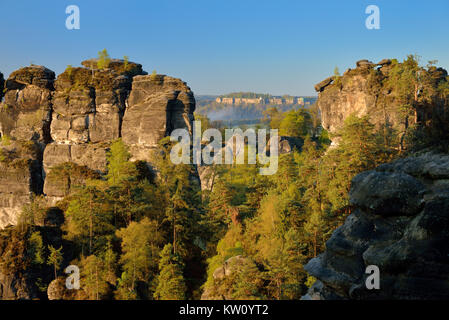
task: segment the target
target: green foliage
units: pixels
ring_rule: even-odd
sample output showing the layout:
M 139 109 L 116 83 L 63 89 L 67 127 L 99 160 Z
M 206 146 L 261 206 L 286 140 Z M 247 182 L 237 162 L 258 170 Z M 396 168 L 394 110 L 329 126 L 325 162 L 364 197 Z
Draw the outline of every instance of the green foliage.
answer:
M 150 79 L 154 81 L 155 79 L 156 81 L 158 76 L 156 70 L 153 70 L 151 76 L 150 74 Z
M 65 71 L 69 77 L 72 77 L 73 69 L 72 65 L 68 65 Z
M 102 49 L 104 50 L 98 52 L 98 58 L 97 65 L 98 69 L 104 69 L 108 68 L 111 61 L 110 57 L 106 49 Z
M 40 265 L 44 264 L 45 260 L 44 253 L 44 247 L 42 237 L 39 231 L 37 231 L 32 233 L 28 241 L 29 241 L 29 245 L 28 252 L 32 260 L 32 264 Z
M 44 223 L 48 208 L 47 201 L 43 195 L 38 196 L 33 196 L 31 203 L 27 204 L 22 207 L 22 212 L 19 218 L 19 223 L 29 226 L 38 225 L 43 225 Z
M 62 245 L 59 249 L 55 249 L 52 245 L 48 246 L 49 253 L 47 263 L 48 265 L 53 266 L 54 270 L 54 279 L 58 278 L 57 277 L 57 272 L 60 268 L 63 261 L 62 249 Z
M 80 282 L 80 288 L 84 291 L 87 296 L 89 300 L 99 300 L 103 298 L 108 292 L 109 288 L 107 280 L 107 272 L 104 261 L 98 257 L 94 255 L 90 255 L 86 257 L 82 257 L 80 264 L 81 275 Z
M 312 281 L 303 268 L 304 263 L 321 253 L 325 248 L 325 242 L 351 211 L 348 199 L 348 194 L 352 178 L 360 172 L 372 169 L 381 163 L 389 161 L 397 157 L 397 134 L 389 127 L 374 128 L 367 117 L 361 119 L 351 115 L 346 121 L 342 129 L 332 139 L 338 142 L 338 146 L 328 149 L 329 139 L 326 131 L 322 130 L 318 139 L 306 136 L 301 152 L 280 155 L 278 172 L 269 177 L 252 176 L 249 165 L 242 165 L 242 174 L 234 176 L 238 169 L 231 167 L 224 170 L 216 181 L 207 206 L 208 211 L 206 217 L 214 233 L 210 240 L 217 243 L 216 251 L 208 261 L 208 277 L 204 288 L 213 294 L 248 299 L 266 298 L 271 299 L 298 299 L 303 295 Z M 223 280 L 214 279 L 213 274 L 228 258 L 241 255 L 255 263 L 256 267 L 247 265 L 247 276 L 231 276 Z M 283 119 L 286 125 L 280 128 L 304 128 L 301 116 L 305 115 L 300 111 L 287 113 Z M 234 206 L 244 213 L 244 206 L 250 206 L 256 210 L 249 215 L 240 214 L 237 223 L 230 223 L 229 213 Z M 239 191 L 240 183 L 247 187 Z M 239 192 L 245 193 L 243 198 Z M 242 270 L 238 274 L 245 274 Z
M 160 256 L 159 268 L 160 272 L 157 281 L 158 285 L 154 294 L 154 298 L 158 300 L 184 300 L 186 297 L 186 287 L 183 275 L 184 264 L 180 256 L 174 252 L 174 248 L 170 243 L 164 246 Z
M 120 260 L 122 266 L 122 270 L 129 276 L 128 281 L 122 281 L 122 287 L 127 287 L 129 292 L 135 292 L 136 288 L 136 283 L 139 281 L 144 283 L 149 287 L 157 271 L 157 266 L 160 248 L 163 241 L 163 235 L 156 221 L 150 221 L 147 217 L 138 222 L 133 222 L 126 228 L 122 228 L 116 232 L 117 236 L 122 242 L 122 254 Z
M 342 82 L 341 77 L 339 70 L 339 68 L 337 67 L 335 67 L 334 72 L 334 84 L 337 86 L 341 86 Z
M 203 134 L 207 129 L 211 128 L 210 119 L 209 121 L 208 117 L 197 113 L 195 113 L 195 120 L 201 122 L 201 134 Z
M 316 278 L 312 276 L 308 276 L 305 285 L 309 288 L 315 283 L 317 279 Z
M 297 111 L 293 110 L 286 113 L 279 126 L 279 134 L 284 136 L 299 137 L 305 138 L 307 135 L 311 134 L 312 129 L 313 125 L 312 122 L 312 118 L 310 114 L 307 110 L 303 109 L 298 109 Z
M 278 110 L 276 107 L 271 107 L 273 108 L 268 109 L 263 112 L 264 118 L 265 121 L 268 122 L 269 125 L 271 129 L 279 129 L 282 119 L 282 115 Z
M 69 203 L 66 213 L 67 218 L 66 225 L 66 229 L 68 233 L 68 238 L 77 242 L 81 247 L 82 253 L 87 249 L 89 254 L 102 251 L 103 247 L 107 242 L 107 235 L 113 231 L 113 213 L 105 200 L 105 195 L 99 188 L 92 186 L 87 186 L 80 189 Z
M 334 76 L 336 77 L 340 77 L 339 67 L 338 69 L 337 65 L 334 69 Z
M 121 139 L 117 139 L 117 140 L 113 142 L 107 154 L 107 159 L 108 163 L 107 167 L 108 171 L 107 176 L 108 181 L 111 185 L 115 185 L 119 184 L 123 181 L 129 179 L 137 173 L 136 169 L 134 164 L 129 161 L 131 157 L 127 147 Z
M 129 65 L 129 58 L 128 56 L 124 56 L 123 58 L 124 62 L 124 66 L 123 64 L 124 71 L 128 71 Z
M 10 146 L 11 144 L 11 137 L 8 135 L 4 135 L 0 136 L 0 141 L 3 146 Z

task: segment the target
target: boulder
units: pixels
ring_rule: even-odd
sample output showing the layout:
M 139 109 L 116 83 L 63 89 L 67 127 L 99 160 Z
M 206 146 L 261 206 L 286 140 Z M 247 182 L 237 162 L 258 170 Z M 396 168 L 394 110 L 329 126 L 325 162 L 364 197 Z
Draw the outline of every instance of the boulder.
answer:
M 58 277 L 58 278 L 50 282 L 48 286 L 47 291 L 48 300 L 75 300 L 77 290 L 71 290 L 67 289 L 66 284 L 66 278 L 62 277 Z
M 356 62 L 357 69 L 358 68 L 372 68 L 375 64 L 368 60 L 364 59 L 365 60 L 360 60 Z
M 331 84 L 335 79 L 335 77 L 334 76 L 327 78 L 314 86 L 315 90 L 315 91 L 320 92 L 324 90 L 324 88 Z
M 184 81 L 164 75 L 147 76 L 140 64 L 124 60 L 112 59 L 106 68 L 98 69 L 96 58 L 81 62 L 82 67 L 69 67 L 55 79 L 55 73 L 45 67 L 32 65 L 13 72 L 5 83 L 5 94 L 4 101 L 0 103 L 0 137 L 4 137 L 6 142 L 13 141 L 11 146 L 0 145 L 0 183 L 0 229 L 11 224 L 16 224 L 23 204 L 29 203 L 33 194 L 45 194 L 50 204 L 54 204 L 70 192 L 74 185 L 80 185 L 89 177 L 105 173 L 107 163 L 106 156 L 112 141 L 122 137 L 129 146 L 134 160 L 150 160 L 149 149 L 156 147 L 159 140 L 177 128 L 186 128 L 191 131 L 195 101 L 193 93 Z M 28 141 L 37 147 L 33 154 L 25 154 L 19 144 L 27 145 Z M 3 87 L 3 77 L 0 73 L 0 87 Z
M 404 173 L 392 173 L 368 171 L 358 175 L 353 179 L 350 194 L 350 203 L 371 213 L 384 216 L 395 215 L 416 215 L 421 208 L 423 203 L 423 192 L 426 189 L 423 183 L 409 175 Z
M 444 168 L 448 155 L 428 152 L 398 160 L 392 163 L 383 165 L 372 171 L 364 172 L 353 179 L 350 194 L 351 202 L 354 208 L 342 226 L 335 231 L 327 242 L 325 252 L 305 264 L 305 270 L 318 279 L 302 299 L 449 299 L 449 285 L 447 281 L 449 274 L 449 249 L 447 245 L 449 238 L 449 184 Z M 365 271 L 368 265 L 376 265 L 380 271 L 380 289 L 367 290 L 365 283 L 368 275 Z
M 243 256 L 239 255 L 230 258 L 225 261 L 222 265 L 213 272 L 213 282 L 206 285 L 200 300 L 232 300 L 232 289 L 229 285 L 223 284 L 229 279 L 232 283 L 232 278 L 241 270 L 246 266 L 251 265 L 255 266 L 254 262 L 250 259 Z
M 383 59 L 376 64 L 382 66 L 389 65 L 392 63 L 391 59 Z

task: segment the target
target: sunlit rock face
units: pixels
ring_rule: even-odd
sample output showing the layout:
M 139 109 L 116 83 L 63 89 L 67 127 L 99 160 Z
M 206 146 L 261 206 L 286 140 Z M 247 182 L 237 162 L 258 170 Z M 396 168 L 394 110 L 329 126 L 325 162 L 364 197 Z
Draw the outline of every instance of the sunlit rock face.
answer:
M 150 155 L 149 150 L 156 147 L 159 140 L 168 135 L 175 129 L 184 128 L 192 132 L 193 113 L 195 109 L 195 101 L 193 93 L 189 87 L 182 80 L 162 75 L 146 75 L 134 77 L 126 111 L 123 119 L 122 132 L 123 141 L 130 146 L 133 156 L 135 160 L 149 160 Z
M 24 205 L 30 202 L 32 194 L 38 194 L 42 193 L 43 182 L 42 177 L 42 151 L 50 140 L 51 104 L 55 76 L 54 72 L 42 66 L 32 65 L 13 72 L 4 83 L 3 76 L 0 76 L 0 90 L 4 95 L 4 99 L 0 104 L 0 229 L 17 223 L 20 214 Z
M 305 267 L 306 271 L 319 280 L 309 290 L 304 299 L 449 299 L 449 293 L 449 249 L 447 245 L 449 240 L 449 155 L 429 152 L 418 156 L 401 159 L 360 174 L 353 179 L 349 198 L 355 210 L 348 217 L 343 225 L 336 230 L 326 244 L 326 251 L 310 261 Z M 366 285 L 367 277 L 371 275 L 364 272 L 369 265 L 378 266 L 380 273 L 380 289 L 368 289 Z
M 70 186 L 66 188 L 66 180 L 74 180 L 69 178 L 70 173 L 56 177 L 53 168 L 61 169 L 64 164 L 71 163 L 75 164 L 79 170 L 75 170 L 72 165 L 70 172 L 92 170 L 100 173 L 106 171 L 106 154 L 111 142 L 121 137 L 121 128 L 122 120 L 126 107 L 126 101 L 130 93 L 133 76 L 143 73 L 141 65 L 130 62 L 126 64 L 121 60 L 112 60 L 108 68 L 104 69 L 97 69 L 97 61 L 94 59 L 81 62 L 84 67 L 74 68 L 69 68 L 56 79 L 54 96 L 52 101 L 53 107 L 51 126 L 50 130 L 52 141 L 45 149 L 43 159 L 44 174 L 51 179 L 45 179 L 44 192 L 52 204 L 63 198 L 70 191 Z M 73 179 L 79 183 L 84 183 L 81 175 Z
M 163 75 L 147 76 L 140 64 L 121 60 L 112 60 L 107 68 L 97 69 L 97 59 L 82 61 L 82 67 L 69 67 L 56 78 L 54 72 L 42 66 L 31 66 L 14 71 L 6 81 L 0 76 L 1 96 L 5 92 L 3 101 L 0 105 L 0 135 L 5 138 L 0 145 L 0 229 L 17 223 L 23 205 L 30 203 L 33 195 L 44 194 L 51 206 L 68 194 L 77 185 L 81 185 L 88 179 L 105 173 L 107 162 L 107 153 L 112 142 L 121 137 L 129 146 L 134 160 L 150 161 L 151 150 L 155 148 L 159 140 L 177 128 L 186 128 L 191 132 L 195 102 L 193 93 L 183 80 Z
M 378 126 L 389 126 L 400 132 L 405 131 L 406 123 L 400 108 L 401 104 L 397 97 L 397 93 L 389 88 L 386 83 L 389 78 L 392 67 L 392 59 L 384 59 L 375 64 L 367 60 L 357 61 L 355 69 L 349 69 L 341 76 L 332 76 L 322 81 L 315 86 L 318 96 L 317 104 L 320 110 L 323 128 L 333 133 L 343 126 L 344 120 L 353 114 L 359 117 L 368 115 L 371 122 Z M 429 100 L 433 101 L 431 105 L 418 98 L 417 107 L 418 112 L 417 119 L 410 117 L 407 122 L 409 126 L 416 121 L 428 122 L 438 116 L 438 112 L 434 112 L 438 107 L 438 96 L 436 92 Z M 434 89 L 438 87 L 440 81 L 446 81 L 447 71 L 441 68 L 432 68 L 427 71 L 432 75 Z
M 30 140 L 37 141 L 41 143 L 48 143 L 50 139 L 51 103 L 55 73 L 45 67 L 32 65 L 32 66 L 19 69 L 10 75 L 5 84 L 5 89 L 4 100 L 1 105 L 0 116 L 0 134 L 10 136 L 20 140 Z

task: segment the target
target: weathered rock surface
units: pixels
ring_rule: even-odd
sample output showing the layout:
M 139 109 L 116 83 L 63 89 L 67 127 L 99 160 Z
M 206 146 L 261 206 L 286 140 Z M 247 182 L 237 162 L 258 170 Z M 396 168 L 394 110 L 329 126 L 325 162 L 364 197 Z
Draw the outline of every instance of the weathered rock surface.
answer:
M 71 163 L 76 167 L 83 167 L 88 170 L 104 172 L 107 164 L 106 159 L 107 150 L 112 141 L 121 137 L 122 121 L 131 87 L 133 76 L 144 73 L 140 64 L 118 60 L 112 60 L 107 69 L 102 70 L 96 69 L 97 59 L 82 61 L 83 68 L 69 68 L 55 80 L 55 91 L 53 101 L 53 114 L 51 126 L 52 143 L 47 146 L 44 152 L 43 165 L 45 175 L 52 179 L 45 179 L 44 192 L 53 204 L 67 194 L 76 183 L 83 184 L 82 174 L 71 178 L 69 172 L 65 171 L 65 175 L 56 177 L 51 171 L 55 168 L 60 171 Z
M 40 149 L 38 145 L 32 142 L 22 142 L 13 141 L 6 143 L 0 143 L 0 229 L 10 225 L 15 225 L 24 205 L 30 202 L 32 194 L 38 194 L 42 193 L 42 170 L 40 157 Z
M 193 93 L 186 83 L 178 79 L 163 75 L 151 76 L 146 75 L 133 77 L 132 89 L 128 101 L 128 106 L 123 119 L 122 136 L 125 143 L 130 146 L 134 160 L 141 160 L 148 161 L 151 149 L 155 148 L 159 140 L 168 135 L 175 129 L 184 128 L 192 132 L 193 113 L 195 109 L 195 101 Z
M 47 143 L 50 139 L 51 102 L 53 87 L 55 76 L 54 72 L 44 67 L 32 65 L 18 70 L 12 73 L 6 82 L 4 102 L 0 106 L 0 134 L 11 136 L 21 140 L 32 140 Z
M 0 136 L 4 138 L 0 145 L 0 183 L 0 229 L 10 224 L 16 223 L 23 205 L 29 203 L 33 194 L 45 194 L 50 204 L 54 204 L 70 192 L 75 185 L 83 184 L 86 179 L 105 172 L 107 164 L 106 155 L 111 142 L 121 137 L 130 147 L 134 160 L 150 160 L 150 149 L 155 147 L 161 138 L 170 134 L 173 129 L 184 128 L 191 130 L 195 101 L 192 90 L 182 80 L 163 75 L 147 76 L 140 64 L 122 60 L 113 59 L 106 69 L 97 69 L 97 59 L 90 59 L 82 62 L 83 67 L 69 67 L 55 79 L 55 73 L 45 67 L 32 65 L 13 72 L 5 83 L 5 94 L 4 101 L 0 103 Z M 26 154 L 21 146 L 28 142 L 36 147 L 31 154 Z M 0 74 L 0 87 L 3 87 L 3 75 Z
M 387 88 L 386 80 L 388 80 L 389 74 L 392 67 L 392 61 L 389 59 L 383 59 L 376 64 L 366 60 L 361 60 L 356 63 L 357 67 L 354 69 L 349 69 L 341 76 L 337 76 L 330 77 L 317 84 L 315 88 L 319 96 L 317 102 L 321 115 L 323 128 L 334 134 L 342 126 L 344 121 L 349 115 L 354 114 L 359 117 L 369 115 L 370 121 L 378 126 L 385 125 L 392 127 L 400 133 L 405 130 L 405 120 L 400 110 L 400 103 L 397 99 L 397 93 Z M 419 110 L 419 116 L 420 121 L 427 121 L 436 118 L 438 115 L 436 102 L 439 99 L 435 93 L 432 99 L 433 105 L 427 105 L 425 101 L 418 101 L 417 110 Z M 447 73 L 445 69 L 437 68 L 427 70 L 435 80 L 433 86 L 437 87 L 440 81 L 446 81 Z M 412 124 L 415 119 L 409 119 L 409 124 Z
M 350 196 L 350 200 L 355 209 L 342 226 L 336 230 L 326 244 L 326 251 L 306 264 L 305 269 L 318 280 L 303 299 L 449 299 L 449 249 L 447 245 L 449 240 L 449 155 L 430 152 L 382 165 L 375 170 L 362 173 L 354 178 Z M 365 283 L 368 274 L 364 271 L 368 265 L 377 265 L 380 270 L 380 289 L 367 290 Z

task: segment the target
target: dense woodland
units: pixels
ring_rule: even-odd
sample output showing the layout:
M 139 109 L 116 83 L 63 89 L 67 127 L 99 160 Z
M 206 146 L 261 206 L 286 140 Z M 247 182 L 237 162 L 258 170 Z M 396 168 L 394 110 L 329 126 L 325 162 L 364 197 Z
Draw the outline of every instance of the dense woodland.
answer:
M 19 225 L 0 231 L 1 250 L 0 268 L 6 272 L 17 272 L 34 280 L 44 299 L 49 283 L 56 278 L 65 281 L 64 268 L 71 264 L 79 266 L 81 273 L 81 288 L 66 294 L 66 299 L 199 299 L 205 289 L 213 290 L 216 295 L 225 293 L 235 299 L 299 299 L 315 280 L 303 270 L 304 263 L 324 250 L 326 240 L 351 212 L 348 196 L 352 178 L 357 174 L 447 138 L 444 132 L 428 131 L 421 124 L 410 125 L 405 133 L 400 133 L 387 126 L 374 126 L 368 117 L 349 116 L 337 134 L 330 136 L 321 126 L 316 108 L 283 111 L 275 108 L 269 108 L 260 113 L 264 125 L 280 129 L 280 134 L 304 139 L 304 148 L 280 156 L 278 172 L 271 176 L 258 175 L 258 165 L 221 165 L 213 168 L 216 178 L 212 190 L 201 192 L 194 165 L 173 165 L 168 157 L 172 145 L 167 137 L 160 142 L 160 150 L 153 154 L 154 173 L 141 162 L 131 162 L 127 146 L 120 140 L 113 142 L 108 155 L 108 171 L 104 177 L 69 164 L 61 165 L 57 174 L 73 176 L 77 174 L 90 175 L 86 185 L 73 185 L 64 199 L 55 207 L 48 208 L 44 197 L 36 197 L 31 205 L 25 206 Z M 389 84 L 399 92 L 404 119 L 412 117 L 415 111 L 414 81 L 419 73 L 423 85 L 420 99 L 426 99 L 426 68 L 419 67 L 413 56 L 394 65 Z M 247 258 L 238 266 L 239 271 L 221 280 L 214 279 L 213 272 L 230 258 L 239 255 Z M 446 104 L 449 100 L 449 87 L 446 81 L 435 89 Z M 211 125 L 207 118 L 202 117 L 203 129 Z M 51 219 L 53 226 L 42 226 L 45 219 Z M 338 145 L 330 147 L 331 140 L 338 140 Z

